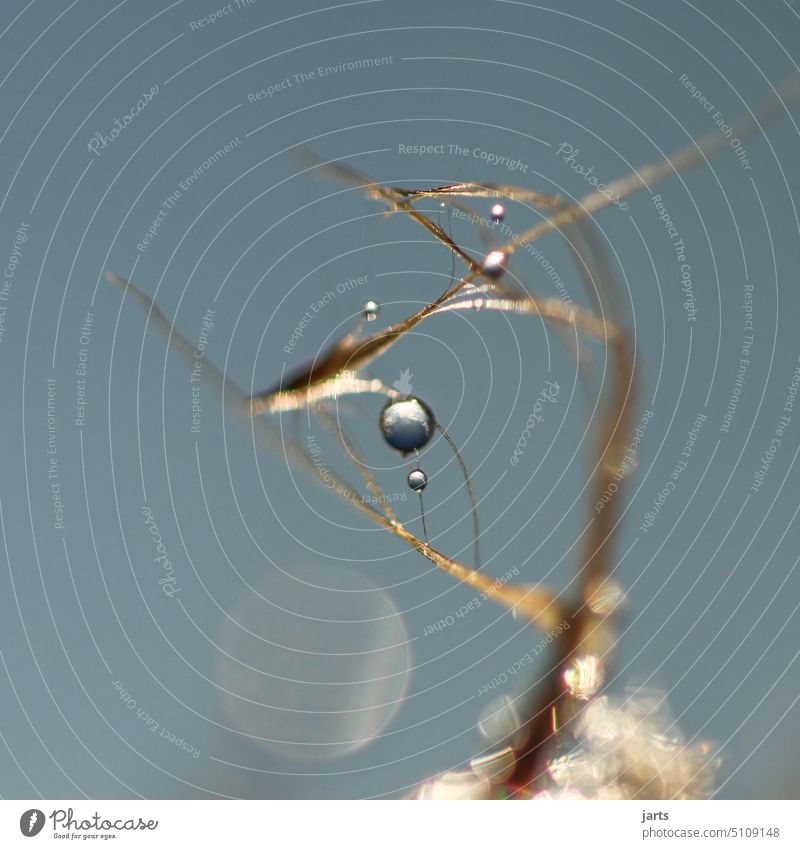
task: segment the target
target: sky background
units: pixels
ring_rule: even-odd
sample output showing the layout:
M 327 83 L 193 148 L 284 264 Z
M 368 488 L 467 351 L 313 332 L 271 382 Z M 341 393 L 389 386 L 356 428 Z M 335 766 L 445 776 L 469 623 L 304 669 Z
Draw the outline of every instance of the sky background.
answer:
M 487 695 L 480 689 L 530 651 L 541 637 L 487 601 L 457 616 L 475 597 L 320 487 L 279 451 L 259 446 L 204 385 L 194 397 L 189 372 L 134 304 L 102 278 L 110 268 L 153 296 L 175 327 L 249 393 L 266 388 L 347 331 L 369 297 L 383 305 L 374 327 L 385 327 L 435 298 L 448 284 L 451 258 L 428 235 L 347 185 L 322 179 L 308 154 L 344 162 L 382 183 L 419 187 L 467 180 L 504 182 L 579 199 L 592 189 L 563 153 L 607 183 L 741 117 L 798 67 L 800 16 L 789 2 L 464 2 L 242 3 L 200 26 L 218 8 L 198 0 L 52 4 L 6 0 L 0 20 L 0 193 L 2 444 L 0 487 L 0 796 L 16 798 L 275 798 L 399 796 L 433 773 L 459 767 L 485 746 L 477 725 L 496 697 L 526 689 L 545 668 L 545 656 Z M 596 215 L 596 223 L 617 272 L 640 366 L 639 409 L 651 413 L 627 494 L 614 574 L 629 596 L 607 685 L 612 694 L 642 684 L 664 690 L 684 738 L 709 740 L 722 747 L 721 798 L 797 796 L 798 720 L 800 406 L 795 407 L 759 488 L 753 478 L 775 438 L 798 361 L 798 105 L 735 149 Z M 604 352 L 591 348 L 600 388 L 587 399 L 557 333 L 530 318 L 452 312 L 420 325 L 371 368 L 388 385 L 408 370 L 414 393 L 428 402 L 463 452 L 479 500 L 486 573 L 565 588 L 577 563 L 577 537 L 595 509 L 582 497 L 594 396 L 607 397 Z M 471 526 L 463 483 L 450 451 L 438 439 L 424 454 L 426 523 L 436 548 L 471 563 Z M 419 534 L 418 503 L 405 486 L 407 467 L 379 438 L 377 395 L 342 402 L 339 412 L 405 522 Z M 587 302 L 564 244 L 551 234 L 513 268 L 537 295 Z M 313 438 L 324 462 L 356 479 L 322 425 L 299 416 L 300 439 Z M 686 468 L 649 528 L 643 522 L 679 459 L 698 415 L 704 417 Z M 683 241 L 696 314 L 689 313 L 672 239 L 659 215 L 657 193 Z M 514 466 L 511 457 L 547 379 L 560 385 Z M 423 203 L 473 256 L 485 250 L 474 229 Z M 516 233 L 539 220 L 536 210 L 509 202 L 504 223 Z M 154 522 L 173 570 L 155 561 Z M 751 334 L 750 357 L 738 389 L 742 343 Z M 727 429 L 724 416 L 735 391 L 739 397 Z

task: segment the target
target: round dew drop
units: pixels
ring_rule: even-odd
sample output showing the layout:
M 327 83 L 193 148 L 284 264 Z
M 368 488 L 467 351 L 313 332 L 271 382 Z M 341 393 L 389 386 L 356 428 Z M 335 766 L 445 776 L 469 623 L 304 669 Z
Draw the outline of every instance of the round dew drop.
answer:
M 485 277 L 492 278 L 498 278 L 504 271 L 504 263 L 506 259 L 506 255 L 501 251 L 497 250 L 493 250 L 486 255 L 482 264 L 482 273 Z
M 422 492 L 425 488 L 427 484 L 427 476 L 423 470 L 416 468 L 409 473 L 407 479 L 409 487 L 416 492 Z
M 394 449 L 405 454 L 421 449 L 429 442 L 433 435 L 435 418 L 429 407 L 419 399 L 413 396 L 408 396 L 391 400 L 381 410 L 379 425 L 384 440 Z
M 380 306 L 375 300 L 368 300 L 363 306 L 363 315 L 366 321 L 370 322 L 375 320 L 378 316 L 380 312 Z

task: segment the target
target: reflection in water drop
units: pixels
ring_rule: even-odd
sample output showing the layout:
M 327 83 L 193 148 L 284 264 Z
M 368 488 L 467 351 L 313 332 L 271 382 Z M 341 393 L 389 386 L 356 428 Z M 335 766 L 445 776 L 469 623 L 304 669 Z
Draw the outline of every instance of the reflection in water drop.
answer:
M 495 203 L 491 208 L 491 217 L 494 223 L 498 223 L 504 219 L 505 215 L 505 210 L 501 203 Z
M 617 612 L 624 606 L 627 600 L 626 594 L 618 584 L 609 579 L 602 584 L 591 596 L 588 601 L 589 605 L 593 612 L 599 615 L 604 616 Z
M 409 487 L 416 492 L 420 492 L 424 490 L 427 484 L 427 476 L 423 470 L 416 468 L 409 473 L 407 479 Z
M 428 406 L 418 398 L 410 396 L 391 400 L 383 407 L 380 417 L 380 427 L 383 438 L 391 447 L 405 454 L 419 450 L 430 441 L 434 433 L 435 421 L 434 415 Z
M 275 571 L 231 608 L 219 631 L 220 656 L 215 669 L 221 703 L 233 727 L 251 737 L 252 741 L 292 758 L 315 759 L 335 758 L 357 750 L 379 736 L 394 715 L 406 692 L 411 662 L 408 638 L 402 617 L 386 593 L 358 573 L 340 565 L 293 567 L 291 575 Z
M 378 316 L 380 312 L 380 306 L 375 300 L 368 300 L 363 307 L 363 314 L 366 321 L 370 322 L 375 320 Z
M 604 672 L 600 659 L 592 655 L 575 658 L 564 671 L 564 680 L 571 695 L 582 700 L 587 700 L 593 696 L 603 684 Z
M 506 256 L 502 251 L 497 250 L 493 250 L 485 256 L 482 266 L 482 272 L 484 276 L 491 278 L 497 278 L 503 273 Z

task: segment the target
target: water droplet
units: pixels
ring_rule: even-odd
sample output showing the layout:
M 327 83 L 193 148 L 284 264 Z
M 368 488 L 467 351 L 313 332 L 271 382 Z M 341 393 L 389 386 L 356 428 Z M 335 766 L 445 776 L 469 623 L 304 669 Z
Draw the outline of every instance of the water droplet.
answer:
M 380 306 L 375 300 L 368 300 L 363 306 L 363 315 L 366 321 L 370 322 L 375 320 L 378 316 L 380 312 Z
M 514 770 L 516 759 L 513 749 L 509 746 L 480 757 L 474 758 L 470 761 L 470 768 L 477 776 L 496 784 L 505 781 Z
M 419 399 L 413 396 L 408 396 L 391 400 L 382 408 L 379 424 L 384 440 L 393 448 L 405 454 L 418 450 L 428 443 L 433 435 L 435 418 L 429 407 Z
M 506 254 L 498 250 L 493 250 L 486 255 L 482 264 L 482 273 L 485 277 L 496 278 L 500 276 L 504 271 L 504 263 L 506 259 Z
M 427 484 L 427 476 L 423 470 L 416 468 L 409 473 L 407 479 L 409 487 L 416 492 L 422 492 L 425 488 Z
M 504 219 L 505 215 L 505 208 L 499 203 L 495 203 L 491 208 L 491 217 L 494 223 L 499 223 Z
M 572 696 L 583 701 L 589 700 L 601 688 L 604 678 L 604 670 L 600 661 L 596 656 L 588 655 L 572 660 L 564 672 L 564 680 Z

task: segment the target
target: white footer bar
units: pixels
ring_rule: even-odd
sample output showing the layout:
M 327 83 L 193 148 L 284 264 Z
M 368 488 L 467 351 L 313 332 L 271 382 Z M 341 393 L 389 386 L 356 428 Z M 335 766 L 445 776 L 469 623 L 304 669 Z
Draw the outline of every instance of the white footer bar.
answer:
M 39 801 L 0 801 L 0 847 L 78 844 L 153 847 L 325 847 L 409 849 L 414 846 L 440 846 L 444 849 L 522 847 L 618 847 L 647 846 L 718 847 L 800 847 L 800 803 L 793 801 L 710 801 L 660 802 L 550 801 L 501 803 L 481 802 L 338 801 L 305 802 L 301 801 Z

